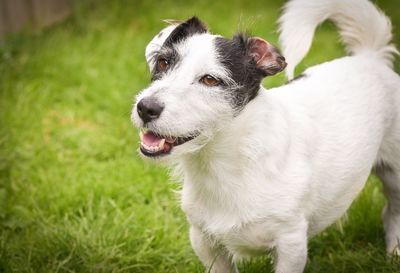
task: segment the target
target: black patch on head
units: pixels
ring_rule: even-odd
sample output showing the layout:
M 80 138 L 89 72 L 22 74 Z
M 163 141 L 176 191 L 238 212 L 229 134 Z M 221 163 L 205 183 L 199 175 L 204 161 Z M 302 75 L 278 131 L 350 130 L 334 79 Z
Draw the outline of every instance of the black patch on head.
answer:
M 176 27 L 165 41 L 163 45 L 165 47 L 171 47 L 172 45 L 180 42 L 195 34 L 199 34 L 208 32 L 206 27 L 198 18 L 194 16 Z
M 253 59 L 249 57 L 247 53 L 248 37 L 239 33 L 230 40 L 221 37 L 217 37 L 215 42 L 218 53 L 218 57 L 220 62 L 226 69 L 230 71 L 231 77 L 235 82 L 237 86 L 231 90 L 231 97 L 233 106 L 239 110 L 241 110 L 246 104 L 257 96 L 262 81 L 265 76 L 265 72 L 258 68 L 257 69 L 256 63 Z

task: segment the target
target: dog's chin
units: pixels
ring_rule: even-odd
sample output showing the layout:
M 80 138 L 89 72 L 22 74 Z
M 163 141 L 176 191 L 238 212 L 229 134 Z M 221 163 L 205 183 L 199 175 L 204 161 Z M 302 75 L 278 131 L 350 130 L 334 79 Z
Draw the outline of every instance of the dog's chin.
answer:
M 140 154 L 146 158 L 153 159 L 165 159 L 170 157 L 180 150 L 184 147 L 190 144 L 193 140 L 199 136 L 199 133 L 189 133 L 185 135 L 175 136 L 166 136 L 150 130 L 146 130 L 142 129 L 140 133 Z

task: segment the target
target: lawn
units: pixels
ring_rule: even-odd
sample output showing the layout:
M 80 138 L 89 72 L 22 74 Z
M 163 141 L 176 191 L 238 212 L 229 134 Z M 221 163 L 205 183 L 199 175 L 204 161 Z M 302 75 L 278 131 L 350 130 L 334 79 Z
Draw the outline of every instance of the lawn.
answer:
M 137 154 L 138 136 L 130 121 L 130 112 L 135 94 L 149 83 L 149 75 L 144 58 L 144 50 L 147 43 L 163 26 L 161 19 L 168 18 L 184 19 L 196 14 L 205 21 L 213 32 L 231 36 L 238 30 L 246 30 L 277 44 L 276 21 L 283 1 L 263 0 L 246 1 L 140 0 L 95 1 L 90 0 L 75 5 L 73 15 L 67 21 L 38 32 L 23 31 L 10 37 L 0 48 L 0 272 L 200 272 L 204 270 L 189 245 L 188 226 L 174 190 L 179 189 L 179 184 L 169 180 L 167 171 L 159 167 L 142 161 Z M 389 259 L 385 253 L 380 212 L 384 204 L 380 183 L 375 176 L 371 176 L 364 191 L 352 206 L 347 216 L 311 241 L 306 272 L 400 272 L 400 259 Z M 334 26 L 325 23 L 318 31 L 312 50 L 297 72 L 311 65 L 344 55 L 343 47 L 339 44 Z M 400 8 L 397 0 L 381 0 L 377 3 L 391 16 L 396 32 L 396 43 L 400 44 Z M 272 272 L 271 258 L 263 257 L 240 264 L 243 273 Z M 285 83 L 283 74 L 264 81 L 267 88 Z M 396 70 L 400 72 L 400 62 L 396 61 Z

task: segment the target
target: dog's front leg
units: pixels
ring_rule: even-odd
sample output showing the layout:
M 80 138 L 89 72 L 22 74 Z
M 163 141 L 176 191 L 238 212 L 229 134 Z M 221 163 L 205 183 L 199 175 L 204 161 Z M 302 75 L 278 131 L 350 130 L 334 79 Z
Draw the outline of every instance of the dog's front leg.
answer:
M 275 269 L 276 267 L 275 273 L 299 273 L 303 272 L 306 263 L 307 257 L 307 222 L 304 220 L 297 222 L 295 226 L 291 227 L 289 231 L 285 231 L 277 237 L 275 248 L 276 254 L 276 260 L 277 258 Z
M 191 244 L 196 254 L 199 258 L 206 268 L 206 272 L 215 273 L 238 273 L 237 269 L 235 265 L 232 260 L 226 252 L 218 246 L 211 242 L 209 238 L 206 237 L 202 231 L 195 227 L 191 225 L 190 232 L 190 236 Z

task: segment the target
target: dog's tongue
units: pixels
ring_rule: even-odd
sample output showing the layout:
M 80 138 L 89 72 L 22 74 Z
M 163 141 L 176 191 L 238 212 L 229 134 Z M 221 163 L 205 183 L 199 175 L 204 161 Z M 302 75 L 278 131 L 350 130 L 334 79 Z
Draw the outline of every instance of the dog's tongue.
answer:
M 157 136 L 152 132 L 150 131 L 146 131 L 148 132 L 143 133 L 142 142 L 148 146 L 158 146 L 162 140 L 162 138 L 160 138 Z

